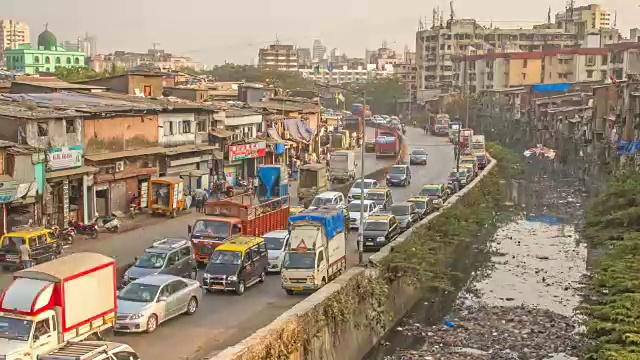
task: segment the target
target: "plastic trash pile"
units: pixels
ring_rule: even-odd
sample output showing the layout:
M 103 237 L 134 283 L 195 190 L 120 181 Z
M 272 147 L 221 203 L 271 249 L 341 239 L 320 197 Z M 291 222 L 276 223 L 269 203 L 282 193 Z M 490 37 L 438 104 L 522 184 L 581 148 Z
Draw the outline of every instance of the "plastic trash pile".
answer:
M 554 159 L 556 154 L 556 151 L 552 149 L 545 147 L 538 143 L 537 147 L 531 148 L 526 150 L 523 154 L 525 157 L 538 156 L 544 156 L 550 159 Z

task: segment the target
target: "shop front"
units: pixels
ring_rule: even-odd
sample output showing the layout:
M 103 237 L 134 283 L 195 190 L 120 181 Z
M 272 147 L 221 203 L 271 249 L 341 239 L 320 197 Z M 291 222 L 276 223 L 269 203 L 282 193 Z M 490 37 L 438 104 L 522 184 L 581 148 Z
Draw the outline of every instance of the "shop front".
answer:
M 81 146 L 73 146 L 50 149 L 47 153 L 47 160 L 46 183 L 43 204 L 43 212 L 44 224 L 49 226 L 53 225 L 66 226 L 67 222 L 78 220 L 85 222 L 89 222 L 88 199 L 88 183 L 93 181 L 93 175 L 99 169 L 89 166 L 85 166 L 83 162 L 83 150 Z
M 228 162 L 225 162 L 224 169 L 225 176 L 228 183 L 235 185 L 238 178 L 246 179 L 257 175 L 257 170 L 258 166 L 264 164 L 264 160 L 267 150 L 267 146 L 265 141 L 258 141 L 249 143 L 230 145 L 228 151 L 229 157 Z
M 147 197 L 149 180 L 158 175 L 158 168 L 154 167 L 152 168 L 146 168 L 130 169 L 115 173 L 99 174 L 94 175 L 93 196 L 93 213 L 101 216 L 118 212 L 125 213 L 129 211 L 129 205 L 132 199 L 136 195 L 140 195 L 141 206 L 146 208 L 146 201 Z
M 191 146 L 167 150 L 164 171 L 164 175 L 174 177 L 182 177 L 185 181 L 185 192 L 195 191 L 198 188 L 209 190 L 211 187 L 211 175 L 213 167 L 214 155 L 215 146 L 203 146 L 195 147 Z
M 10 231 L 11 227 L 8 220 L 8 216 L 10 205 L 16 198 L 17 194 L 18 182 L 14 180 L 9 176 L 0 176 L 0 203 L 2 206 L 3 218 L 2 227 L 3 233 Z

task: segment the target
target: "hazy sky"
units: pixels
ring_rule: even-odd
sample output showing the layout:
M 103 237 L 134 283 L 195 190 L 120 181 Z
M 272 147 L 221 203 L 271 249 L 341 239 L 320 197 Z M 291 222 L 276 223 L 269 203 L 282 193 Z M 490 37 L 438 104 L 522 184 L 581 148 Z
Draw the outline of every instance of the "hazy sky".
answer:
M 86 32 L 97 35 L 99 53 L 106 53 L 114 50 L 145 51 L 155 42 L 160 43 L 159 47 L 171 52 L 188 55 L 206 64 L 217 64 L 225 62 L 247 63 L 256 58 L 258 49 L 278 38 L 284 43 L 293 43 L 302 47 L 310 47 L 314 38 L 320 38 L 329 49 L 336 47 L 353 57 L 363 57 L 365 48 L 377 48 L 385 39 L 390 47 L 402 50 L 405 44 L 415 48 L 415 33 L 419 18 L 425 16 L 431 21 L 432 7 L 439 6 L 445 10 L 445 16 L 449 17 L 449 1 L 443 0 L 327 0 L 311 1 L 277 0 L 247 0 L 241 1 L 199 0 L 170 1 L 166 0 L 110 0 L 106 1 L 78 0 L 1 0 L 0 17 L 20 20 L 29 23 L 34 43 L 47 22 L 59 40 L 73 40 Z M 530 26 L 532 21 L 545 21 L 548 7 L 552 6 L 552 15 L 564 8 L 565 0 L 455 0 L 456 17 L 473 17 L 488 24 L 491 19 L 497 27 L 500 21 L 509 21 L 505 25 L 512 26 L 520 20 L 524 26 Z M 630 28 L 640 25 L 640 0 L 604 0 L 599 2 L 611 11 L 618 10 L 618 26 L 626 37 Z M 577 6 L 595 1 L 577 0 Z

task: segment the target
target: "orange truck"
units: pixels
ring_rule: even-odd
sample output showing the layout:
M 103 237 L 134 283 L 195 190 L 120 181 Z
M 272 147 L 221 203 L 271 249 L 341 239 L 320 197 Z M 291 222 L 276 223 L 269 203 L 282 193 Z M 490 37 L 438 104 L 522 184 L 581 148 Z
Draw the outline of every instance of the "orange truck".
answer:
M 250 195 L 239 195 L 219 201 L 213 200 L 208 201 L 205 206 L 207 216 L 195 221 L 193 225 L 188 225 L 188 231 L 198 264 L 206 264 L 209 258 L 215 249 L 236 235 L 260 236 L 275 230 L 287 229 L 290 203 L 288 196 L 279 198 L 258 204 L 254 204 Z

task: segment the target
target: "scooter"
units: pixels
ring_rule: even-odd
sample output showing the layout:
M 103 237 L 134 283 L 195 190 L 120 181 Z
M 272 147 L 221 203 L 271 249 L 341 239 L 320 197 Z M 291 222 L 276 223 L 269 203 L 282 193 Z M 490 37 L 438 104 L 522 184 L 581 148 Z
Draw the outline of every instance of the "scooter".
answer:
M 98 218 L 97 214 L 89 223 L 85 224 L 79 221 L 69 221 L 69 226 L 73 228 L 77 234 L 84 235 L 94 239 L 98 237 L 98 224 L 97 222 Z
M 75 235 L 75 231 L 72 227 L 68 227 L 63 230 L 61 230 L 58 226 L 54 225 L 51 228 L 53 231 L 57 239 L 64 245 L 69 245 L 73 243 Z
M 103 218 L 102 221 L 102 226 L 107 232 L 116 233 L 119 231 L 119 228 L 121 224 L 121 221 L 116 217 L 112 215 L 111 217 Z

